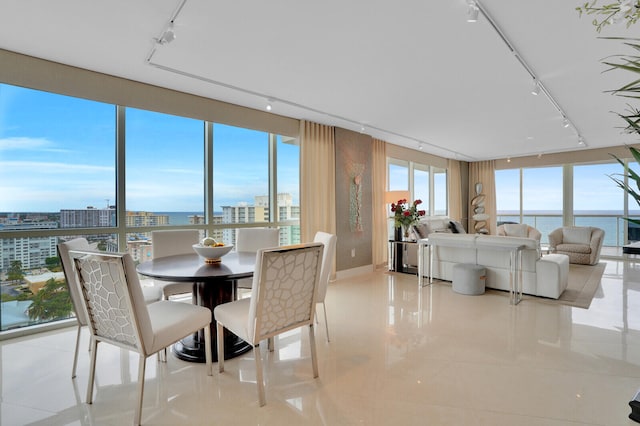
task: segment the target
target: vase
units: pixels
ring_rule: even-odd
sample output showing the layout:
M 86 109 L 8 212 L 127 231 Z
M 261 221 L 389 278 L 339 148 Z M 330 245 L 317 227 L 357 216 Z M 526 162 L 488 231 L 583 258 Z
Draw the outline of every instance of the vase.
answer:
M 402 241 L 403 239 L 402 227 L 395 227 L 394 230 L 394 240 L 397 241 Z
M 404 241 L 408 241 L 410 240 L 410 236 L 409 229 L 410 231 L 410 226 L 404 226 L 403 224 L 402 228 L 403 236 L 402 240 Z

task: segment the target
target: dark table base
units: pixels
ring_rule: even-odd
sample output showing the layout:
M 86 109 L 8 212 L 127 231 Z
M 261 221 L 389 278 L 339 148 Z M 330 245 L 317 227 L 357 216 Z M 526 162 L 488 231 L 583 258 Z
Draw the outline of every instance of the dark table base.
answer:
M 640 254 L 640 242 L 630 244 L 626 245 L 623 246 L 623 254 L 632 254 L 636 255 Z
M 204 363 L 206 361 L 205 356 L 205 351 L 204 340 L 200 341 L 192 336 L 175 343 L 172 350 L 176 357 L 184 361 Z M 224 358 L 229 359 L 245 353 L 251 350 L 251 345 L 232 335 L 230 336 L 225 336 L 225 347 Z M 216 336 L 212 336 L 212 362 L 218 362 Z
M 213 285 L 210 283 L 195 283 L 193 296 L 194 302 L 202 306 L 207 307 L 212 310 L 211 335 L 212 361 L 218 362 L 217 347 L 217 334 L 215 317 L 213 319 L 213 310 L 218 304 L 230 302 L 235 300 L 236 292 L 236 280 L 219 281 Z M 202 330 L 197 333 L 185 338 L 173 345 L 173 352 L 177 358 L 186 361 L 203 363 L 206 361 L 204 332 Z M 227 330 L 225 330 L 224 345 L 224 358 L 229 359 L 238 356 L 251 350 L 251 345 L 247 343 Z

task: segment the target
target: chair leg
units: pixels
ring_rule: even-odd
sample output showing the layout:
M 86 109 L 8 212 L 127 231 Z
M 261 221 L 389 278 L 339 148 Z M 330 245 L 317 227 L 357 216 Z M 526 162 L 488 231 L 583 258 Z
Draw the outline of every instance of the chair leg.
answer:
M 88 384 L 86 400 L 87 400 L 87 404 L 92 404 L 93 389 L 94 385 L 95 373 L 97 353 L 97 346 L 98 342 L 96 338 L 92 335 L 90 343 L 91 345 L 90 350 L 91 354 L 90 363 L 90 368 Z
M 263 370 L 261 353 L 260 348 L 258 343 L 257 345 L 253 346 L 253 350 L 256 366 L 256 382 L 258 390 L 259 404 L 262 408 L 266 403 L 263 374 Z
M 205 349 L 205 355 L 207 375 L 212 376 L 212 361 L 211 338 L 211 334 L 210 325 L 208 324 L 204 327 Z
M 219 373 L 225 372 L 224 371 L 224 327 L 222 323 L 216 321 L 217 354 L 218 358 Z
M 167 349 L 166 347 L 164 348 L 158 352 L 158 361 L 161 362 L 167 362 Z
M 313 324 L 309 324 L 309 337 L 311 352 L 313 372 L 314 376 L 312 377 L 316 378 L 319 376 L 318 369 L 317 359 L 316 346 L 314 330 L 314 328 Z
M 79 348 L 81 333 L 81 326 L 82 325 L 78 324 L 76 341 L 74 358 L 72 370 L 72 379 L 76 377 L 76 373 L 78 358 Z
M 328 321 L 327 317 L 326 306 L 324 302 L 322 302 L 323 309 L 324 313 L 325 326 L 326 330 L 326 334 L 327 342 L 330 342 L 330 339 L 328 325 Z
M 141 425 L 141 416 L 143 399 L 144 389 L 144 384 L 146 361 L 146 357 L 140 353 L 139 360 L 138 388 L 138 399 L 134 415 L 134 425 Z

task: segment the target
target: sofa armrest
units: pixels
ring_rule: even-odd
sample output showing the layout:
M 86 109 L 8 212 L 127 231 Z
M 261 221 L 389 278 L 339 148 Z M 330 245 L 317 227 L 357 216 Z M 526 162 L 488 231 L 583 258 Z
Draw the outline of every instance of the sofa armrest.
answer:
M 557 245 L 562 243 L 563 233 L 562 228 L 558 228 L 553 231 L 548 235 L 549 245 L 549 251 L 553 253 L 556 249 Z
M 593 265 L 597 264 L 599 261 L 600 254 L 605 234 L 604 230 L 597 228 L 592 228 L 592 231 L 590 245 L 591 251 L 590 260 L 590 264 Z

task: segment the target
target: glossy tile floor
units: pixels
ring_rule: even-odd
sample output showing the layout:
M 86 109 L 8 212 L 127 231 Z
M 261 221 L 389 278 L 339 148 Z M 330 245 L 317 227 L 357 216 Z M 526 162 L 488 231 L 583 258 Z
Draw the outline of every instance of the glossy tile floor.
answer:
M 143 424 L 156 425 L 588 425 L 633 425 L 628 404 L 640 387 L 640 264 L 609 261 L 599 288 L 589 310 L 547 304 L 528 299 L 512 307 L 505 293 L 491 291 L 481 296 L 466 296 L 453 293 L 449 284 L 439 283 L 418 290 L 415 276 L 383 272 L 341 280 L 331 284 L 327 298 L 331 343 L 326 342 L 322 316 L 317 332 L 320 378 L 313 380 L 307 333 L 292 332 L 276 342 L 276 352 L 263 352 L 265 360 L 267 406 L 258 407 L 252 353 L 225 362 L 226 373 L 207 376 L 203 365 L 183 362 L 170 355 L 168 363 L 158 363 L 154 356 L 147 361 L 146 389 L 142 414 Z M 0 342 L 2 425 L 53 425 L 74 424 L 131 425 L 136 392 L 137 356 L 103 343 L 98 353 L 97 382 L 93 405 L 84 404 L 88 374 L 88 333 L 84 334 L 77 379 L 70 379 L 75 331 L 71 328 Z

